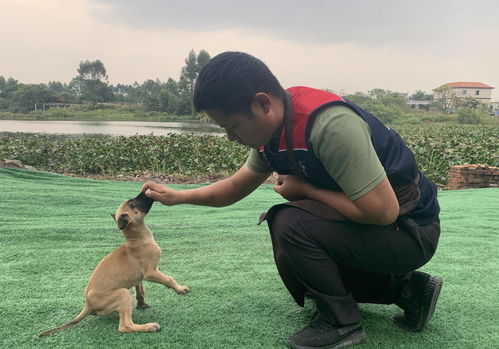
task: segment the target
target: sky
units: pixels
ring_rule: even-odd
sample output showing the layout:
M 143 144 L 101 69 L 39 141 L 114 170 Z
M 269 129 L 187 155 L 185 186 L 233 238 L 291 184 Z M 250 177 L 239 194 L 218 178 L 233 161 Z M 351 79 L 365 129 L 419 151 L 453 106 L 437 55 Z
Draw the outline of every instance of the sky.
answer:
M 234 0 L 186 1 L 174 0 L 0 0 L 0 76 L 11 77 L 23 83 L 69 82 L 76 74 L 80 61 L 100 59 L 106 67 L 110 84 L 141 82 L 150 79 L 165 81 L 170 77 L 178 81 L 185 58 L 192 51 L 207 50 L 212 57 L 224 51 L 242 51 L 256 56 L 268 65 L 284 87 L 299 85 L 330 89 L 343 94 L 379 88 L 410 93 L 420 90 L 428 92 L 444 83 L 462 81 L 481 82 L 494 87 L 493 100 L 499 99 L 499 0 L 315 0 L 299 1 L 265 0 L 240 1 Z

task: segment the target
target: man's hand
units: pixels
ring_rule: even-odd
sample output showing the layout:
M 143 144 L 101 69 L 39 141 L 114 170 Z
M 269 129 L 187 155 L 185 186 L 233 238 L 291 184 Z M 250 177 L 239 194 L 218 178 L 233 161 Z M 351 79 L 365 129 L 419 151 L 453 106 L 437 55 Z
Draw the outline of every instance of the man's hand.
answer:
M 148 197 L 165 205 L 170 206 L 174 205 L 179 203 L 179 198 L 180 192 L 161 184 L 156 183 L 152 181 L 148 181 L 142 186 L 141 191 Z
M 274 185 L 274 190 L 284 198 L 287 200 L 292 201 L 301 200 L 307 198 L 307 191 L 310 184 L 306 182 L 301 180 L 297 177 L 293 175 L 279 175 L 277 178 L 277 184 Z

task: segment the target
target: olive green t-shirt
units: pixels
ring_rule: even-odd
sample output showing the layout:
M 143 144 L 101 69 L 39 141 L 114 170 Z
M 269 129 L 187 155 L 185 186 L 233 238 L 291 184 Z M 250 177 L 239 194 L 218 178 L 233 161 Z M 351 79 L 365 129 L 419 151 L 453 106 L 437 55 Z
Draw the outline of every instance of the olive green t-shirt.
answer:
M 352 110 L 344 106 L 334 106 L 324 110 L 318 114 L 311 131 L 310 140 L 313 151 L 329 174 L 336 182 L 347 196 L 352 200 L 358 199 L 376 187 L 384 178 L 386 174 L 378 158 L 371 141 L 370 130 L 366 122 Z M 245 164 L 256 173 L 269 173 L 273 171 L 268 165 L 258 154 L 258 150 L 252 149 Z

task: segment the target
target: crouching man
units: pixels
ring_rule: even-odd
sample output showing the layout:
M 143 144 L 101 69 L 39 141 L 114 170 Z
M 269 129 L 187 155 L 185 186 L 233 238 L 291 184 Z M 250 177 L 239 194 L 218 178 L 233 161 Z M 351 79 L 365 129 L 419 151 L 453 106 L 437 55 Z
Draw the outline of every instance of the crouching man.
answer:
M 289 202 L 272 207 L 263 218 L 267 221 L 272 239 L 275 261 L 282 280 L 297 304 L 304 306 L 304 295 L 309 294 L 315 301 L 318 310 L 309 325 L 288 339 L 287 344 L 294 348 L 338 348 L 365 342 L 366 335 L 362 327 L 358 303 L 397 304 L 404 312 L 394 318 L 395 324 L 410 331 L 422 331 L 432 316 L 442 285 L 442 278 L 414 271 L 429 261 L 436 250 L 440 229 L 436 185 L 419 170 L 413 155 L 398 134 L 381 123 L 375 116 L 337 95 L 308 87 L 295 87 L 285 90 L 263 62 L 245 53 L 225 52 L 213 58 L 201 71 L 195 87 L 193 103 L 197 111 L 204 111 L 216 123 L 226 130 L 229 139 L 252 147 L 246 163 L 231 177 L 201 188 L 178 191 L 154 182 L 147 182 L 142 189 L 147 196 L 166 205 L 185 204 L 227 206 L 240 200 L 256 189 L 274 170 L 279 174 L 278 182 L 273 189 Z

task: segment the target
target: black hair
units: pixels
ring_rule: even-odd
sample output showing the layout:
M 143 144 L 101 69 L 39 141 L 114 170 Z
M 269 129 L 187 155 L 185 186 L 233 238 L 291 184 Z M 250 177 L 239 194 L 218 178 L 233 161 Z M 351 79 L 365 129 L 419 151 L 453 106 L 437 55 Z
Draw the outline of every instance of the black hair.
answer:
M 226 115 L 240 112 L 245 113 L 250 113 L 251 108 L 251 104 L 256 93 L 263 92 L 279 98 L 284 98 L 285 91 L 276 78 L 266 65 L 260 60 L 248 54 L 240 52 L 224 52 L 212 58 L 201 70 L 195 85 L 193 97 L 193 103 L 194 107 L 197 112 L 205 111 L 210 109 L 223 111 Z

